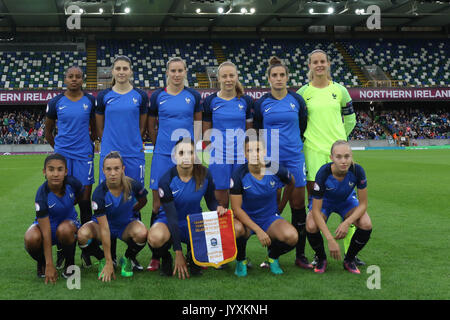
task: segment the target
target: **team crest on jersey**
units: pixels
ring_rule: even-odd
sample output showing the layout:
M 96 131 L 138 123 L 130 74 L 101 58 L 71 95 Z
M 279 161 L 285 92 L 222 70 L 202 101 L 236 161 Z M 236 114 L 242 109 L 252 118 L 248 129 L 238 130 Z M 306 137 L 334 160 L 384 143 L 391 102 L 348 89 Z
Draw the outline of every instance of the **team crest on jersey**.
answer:
M 349 187 L 353 187 L 354 185 L 354 183 L 353 182 L 349 182 Z
M 275 181 L 271 180 L 273 181 L 270 181 L 270 184 L 273 189 L 275 185 Z
M 133 100 L 134 104 L 137 104 L 138 100 L 137 99 L 133 97 Z
M 186 97 L 185 100 L 187 104 L 190 104 L 191 100 L 191 99 Z
M 291 103 L 290 104 L 290 105 L 293 111 L 295 108 L 295 104 Z
M 336 99 L 337 97 L 337 95 L 333 93 L 332 94 L 333 99 Z
M 242 104 L 239 104 L 238 106 L 241 111 L 244 107 Z
M 88 109 L 88 105 L 87 104 L 83 104 L 83 107 L 85 111 Z

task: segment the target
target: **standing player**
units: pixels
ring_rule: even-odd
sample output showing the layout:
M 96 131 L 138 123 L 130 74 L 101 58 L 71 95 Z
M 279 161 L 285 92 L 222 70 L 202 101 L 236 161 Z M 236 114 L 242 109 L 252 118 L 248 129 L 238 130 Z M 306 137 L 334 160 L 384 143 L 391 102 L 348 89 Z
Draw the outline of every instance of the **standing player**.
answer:
M 216 143 L 211 153 L 209 169 L 213 178 L 216 188 L 215 194 L 218 201 L 223 207 L 228 208 L 229 204 L 229 193 L 231 174 L 238 165 L 244 163 L 244 154 L 243 149 L 238 147 L 244 145 L 245 131 L 252 127 L 253 119 L 252 114 L 253 102 L 252 98 L 244 94 L 243 88 L 238 79 L 237 68 L 234 63 L 227 61 L 221 64 L 218 68 L 218 77 L 221 90 L 207 97 L 203 103 L 203 123 L 202 127 L 203 131 L 204 139 L 209 142 L 210 138 L 207 131 L 212 128 L 220 131 L 220 137 L 213 137 L 223 143 Z
M 136 257 L 139 252 L 144 248 L 147 237 L 147 230 L 144 224 L 137 219 L 137 214 L 147 203 L 147 191 L 140 182 L 130 178 L 125 175 L 124 161 L 118 152 L 113 151 L 106 156 L 102 166 L 105 177 L 104 181 L 98 185 L 93 194 L 92 200 L 94 215 L 92 220 L 82 226 L 78 232 L 78 243 L 84 254 L 88 256 L 93 255 L 100 260 L 98 277 L 104 281 L 108 281 L 115 277 L 110 243 L 111 238 L 120 239 L 127 243 L 128 247 L 120 263 L 122 267 L 121 275 L 125 277 L 133 276 L 133 271 L 138 263 Z M 99 247 L 99 240 L 103 244 L 104 254 Z
M 113 79 L 111 88 L 99 92 L 97 99 L 96 112 L 97 132 L 98 136 L 101 141 L 101 146 L 99 168 L 99 182 L 102 183 L 105 179 L 102 167 L 103 161 L 106 155 L 113 151 L 118 151 L 122 156 L 125 168 L 125 175 L 139 182 L 144 186 L 145 170 L 145 156 L 143 147 L 142 136 L 144 132 L 147 118 L 148 96 L 146 92 L 137 88 L 134 88 L 130 81 L 133 74 L 131 60 L 125 56 L 119 56 L 113 61 L 112 72 Z M 116 245 L 116 240 L 112 240 L 112 246 L 113 260 L 116 261 L 115 249 Z M 135 265 L 136 270 L 143 270 L 143 266 Z M 140 212 L 137 212 L 138 217 L 140 218 Z
M 235 274 L 240 277 L 247 275 L 246 244 L 248 239 L 252 234 L 256 234 L 262 246 L 268 247 L 268 260 L 271 272 L 275 274 L 283 274 L 277 258 L 293 249 L 298 240 L 298 234 L 295 228 L 280 215 L 292 195 L 295 184 L 295 179 L 286 168 L 280 165 L 275 173 L 271 166 L 265 163 L 265 147 L 261 140 L 251 139 L 246 138 L 245 145 L 245 153 L 248 163 L 242 165 L 233 172 L 231 192 L 231 204 L 233 212 L 239 222 L 243 224 L 243 228 L 236 228 L 236 238 L 238 253 Z M 282 200 L 278 206 L 277 201 L 277 188 L 282 182 L 286 187 Z
M 278 57 L 272 57 L 269 61 L 269 66 L 267 70 L 267 75 L 271 88 L 271 92 L 266 94 L 255 103 L 255 127 L 258 129 L 267 129 L 267 149 L 273 161 L 275 155 L 272 143 L 272 135 L 275 135 L 273 143 L 278 144 L 279 147 L 278 162 L 289 170 L 293 175 L 295 179 L 295 188 L 290 199 L 290 204 L 292 215 L 292 222 L 298 233 L 299 240 L 296 246 L 296 257 L 295 264 L 302 268 L 309 269 L 313 268 L 304 254 L 306 240 L 305 227 L 306 218 L 305 197 L 306 173 L 302 139 L 306 129 L 307 119 L 307 112 L 305 102 L 301 96 L 287 89 L 287 83 L 289 79 L 289 74 L 288 69 Z M 280 135 L 277 142 L 276 134 Z
M 314 271 L 319 274 L 325 272 L 327 264 L 326 256 L 321 232 L 327 240 L 331 256 L 335 259 L 340 260 L 341 256 L 339 245 L 336 240 L 342 239 L 347 235 L 349 228 L 352 224 L 356 225 L 357 229 L 352 238 L 343 263 L 345 269 L 352 273 L 359 274 L 360 272 L 356 265 L 355 260 L 356 255 L 369 241 L 372 230 L 372 224 L 367 212 L 367 182 L 364 170 L 360 165 L 353 163 L 352 153 L 349 143 L 344 140 L 338 140 L 332 145 L 330 158 L 333 162 L 324 165 L 320 168 L 316 176 L 312 194 L 313 202 L 309 205 L 312 213 L 307 216 L 307 232 L 308 240 L 316 254 L 318 258 Z M 326 224 L 331 212 L 337 212 L 342 217 L 342 223 L 337 227 L 334 238 Z M 353 188 L 357 188 L 357 197 Z
M 35 200 L 36 213 L 36 217 L 35 221 L 26 232 L 24 238 L 25 248 L 32 258 L 37 261 L 37 276 L 41 278 L 45 278 L 45 283 L 55 283 L 58 275 L 55 267 L 53 263 L 52 252 L 52 245 L 56 244 L 60 244 L 65 262 L 64 271 L 62 275 L 65 279 L 74 273 L 67 270 L 68 267 L 75 264 L 74 260 L 76 245 L 76 235 L 77 231 L 80 226 L 74 206 L 83 196 L 83 185 L 75 178 L 67 175 L 68 171 L 65 157 L 59 154 L 52 154 L 45 159 L 43 172 L 47 181 L 40 186 L 37 192 Z
M 339 84 L 332 81 L 330 68 L 331 64 L 330 58 L 327 53 L 322 50 L 318 49 L 311 52 L 308 57 L 308 65 L 309 69 L 308 76 L 310 82 L 302 87 L 297 91 L 306 101 L 308 112 L 308 126 L 304 134 L 305 140 L 304 145 L 305 159 L 307 171 L 307 189 L 309 197 L 313 189 L 315 177 L 320 167 L 328 162 L 331 145 L 338 139 L 346 140 L 356 123 L 356 116 L 352 104 L 351 98 L 346 88 Z M 347 250 L 349 241 L 355 230 L 353 225 L 348 236 L 344 241 L 345 250 Z M 357 263 L 362 263 L 358 258 Z
M 82 91 L 83 79 L 84 75 L 80 67 L 72 66 L 65 72 L 64 82 L 67 88 L 65 92 L 51 99 L 47 105 L 45 125 L 45 137 L 49 144 L 54 148 L 55 152 L 61 154 L 66 158 L 68 171 L 68 175 L 76 178 L 84 185 L 84 193 L 78 204 L 80 209 L 80 219 L 82 224 L 86 223 L 92 217 L 90 198 L 94 181 L 94 153 L 93 142 L 96 134 L 94 113 L 95 99 L 93 96 Z M 56 266 L 59 270 L 62 267 L 64 260 L 61 249 L 58 247 L 58 256 Z M 54 131 L 56 125 L 58 134 L 54 137 Z
M 160 201 L 158 193 L 158 185 L 160 177 L 170 168 L 175 164 L 171 157 L 173 147 L 181 136 L 194 139 L 194 121 L 201 122 L 202 118 L 200 101 L 201 97 L 198 92 L 185 86 L 185 81 L 187 74 L 187 67 L 185 61 L 177 56 L 168 60 L 166 68 L 167 87 L 158 89 L 151 95 L 147 126 L 150 137 L 154 146 L 154 150 L 152 159 L 150 181 L 150 189 L 152 189 L 153 199 L 152 215 L 150 223 L 151 226 L 158 213 L 160 208 Z M 153 253 L 153 256 L 147 269 L 151 271 L 159 269 L 159 257 Z
M 163 209 L 158 215 L 148 233 L 148 242 L 154 253 L 162 258 L 161 274 L 169 276 L 178 274 L 179 278 L 185 279 L 189 274 L 186 261 L 182 252 L 181 241 L 189 246 L 187 255 L 191 276 L 200 274 L 200 267 L 194 264 L 191 254 L 188 227 L 186 218 L 188 214 L 202 212 L 200 203 L 203 197 L 210 211 L 217 210 L 219 215 L 224 214 L 227 210 L 217 204 L 214 194 L 215 188 L 212 177 L 207 168 L 195 162 L 195 149 L 193 140 L 184 137 L 176 143 L 174 155 L 177 164 L 168 170 L 159 180 L 159 194 Z M 175 253 L 175 265 L 172 271 L 172 257 L 169 251 L 171 244 Z

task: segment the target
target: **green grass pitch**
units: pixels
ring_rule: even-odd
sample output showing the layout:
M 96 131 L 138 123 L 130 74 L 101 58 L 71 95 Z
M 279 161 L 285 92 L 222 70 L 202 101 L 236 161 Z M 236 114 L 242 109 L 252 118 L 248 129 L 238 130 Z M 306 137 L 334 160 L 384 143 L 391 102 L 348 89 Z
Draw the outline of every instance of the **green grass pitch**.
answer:
M 185 280 L 163 278 L 156 272 L 137 273 L 131 278 L 124 278 L 116 271 L 117 279 L 109 283 L 102 283 L 96 279 L 97 269 L 81 269 L 81 289 L 68 290 L 65 278 L 59 277 L 56 285 L 45 285 L 42 279 L 36 278 L 36 264 L 24 250 L 23 235 L 35 218 L 34 199 L 37 188 L 44 181 L 42 170 L 45 155 L 11 156 L 0 156 L 0 201 L 1 205 L 0 246 L 1 273 L 0 280 L 0 299 L 159 299 L 217 300 L 246 299 L 294 300 L 303 299 L 450 299 L 449 251 L 450 237 L 450 150 L 395 150 L 391 151 L 354 151 L 354 159 L 365 168 L 368 177 L 369 213 L 374 226 L 371 240 L 359 256 L 369 266 L 374 265 L 379 268 L 379 289 L 369 289 L 367 283 L 373 283 L 372 273 L 367 273 L 367 267 L 361 267 L 361 275 L 353 275 L 343 270 L 342 261 L 329 260 L 327 272 L 321 275 L 294 267 L 294 251 L 281 257 L 280 261 L 285 273 L 280 276 L 274 276 L 266 269 L 261 269 L 257 266 L 266 257 L 266 251 L 260 245 L 256 237 L 251 238 L 246 251 L 254 266 L 244 280 L 234 276 L 235 262 L 230 263 L 229 268 L 223 270 L 207 269 L 202 276 Z M 143 266 L 147 267 L 150 257 L 150 252 L 147 246 L 138 256 Z M 151 208 L 151 195 L 143 213 L 143 220 L 148 227 Z M 329 222 L 330 231 L 334 231 L 340 221 L 338 215 L 332 215 Z M 151 157 L 147 154 L 146 184 L 148 185 Z M 125 244 L 119 241 L 117 253 L 119 257 L 125 252 Z M 306 254 L 311 260 L 313 252 L 307 243 Z M 76 263 L 80 265 L 80 252 L 77 247 Z M 291 219 L 287 208 L 282 215 L 287 219 Z

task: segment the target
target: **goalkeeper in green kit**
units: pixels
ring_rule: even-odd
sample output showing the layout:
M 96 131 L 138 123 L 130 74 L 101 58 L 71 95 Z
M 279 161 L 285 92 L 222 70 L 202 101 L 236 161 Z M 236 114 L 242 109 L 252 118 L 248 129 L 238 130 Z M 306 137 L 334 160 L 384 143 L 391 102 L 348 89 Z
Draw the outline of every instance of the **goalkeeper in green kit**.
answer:
M 308 73 L 309 83 L 300 88 L 297 93 L 303 97 L 307 105 L 308 114 L 307 123 L 307 128 L 304 134 L 305 139 L 304 146 L 305 161 L 307 170 L 307 182 L 308 200 L 311 201 L 311 194 L 314 187 L 316 173 L 321 166 L 329 162 L 331 146 L 336 140 L 346 140 L 356 123 L 356 116 L 353 109 L 351 97 L 345 87 L 332 81 L 330 69 L 331 63 L 328 55 L 324 50 L 317 49 L 308 54 L 308 63 L 309 71 Z M 344 240 L 345 253 L 350 245 L 350 241 L 355 231 L 355 226 L 353 224 Z M 365 264 L 356 257 L 355 261 L 359 266 Z

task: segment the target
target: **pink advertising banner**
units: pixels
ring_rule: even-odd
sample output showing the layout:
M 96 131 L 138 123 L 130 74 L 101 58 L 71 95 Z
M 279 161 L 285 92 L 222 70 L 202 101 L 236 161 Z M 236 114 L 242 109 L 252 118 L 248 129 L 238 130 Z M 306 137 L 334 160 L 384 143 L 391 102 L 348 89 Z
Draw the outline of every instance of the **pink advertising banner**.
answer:
M 368 101 L 450 101 L 450 87 L 443 88 L 347 88 L 353 100 L 357 102 Z M 37 91 L 27 90 L 14 90 L 12 91 L 0 91 L 0 105 L 16 105 L 45 104 L 55 96 L 63 92 L 62 90 L 41 90 Z M 249 95 L 254 99 L 258 99 L 268 91 L 268 89 L 247 89 L 245 93 Z M 216 91 L 215 89 L 198 89 L 203 99 Z M 96 96 L 99 90 L 92 91 L 86 91 Z M 154 90 L 147 90 L 149 96 Z M 292 88 L 289 90 L 296 90 L 296 88 Z

